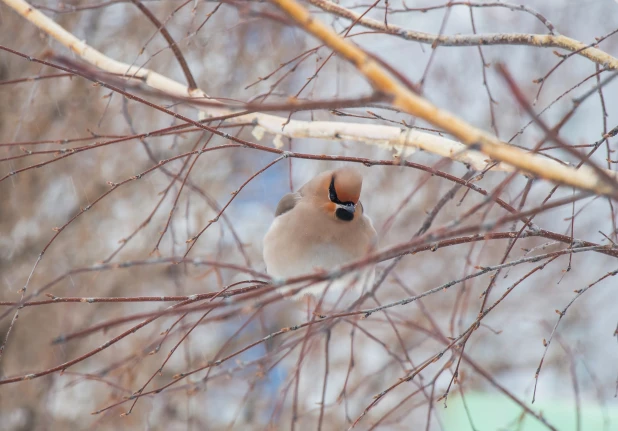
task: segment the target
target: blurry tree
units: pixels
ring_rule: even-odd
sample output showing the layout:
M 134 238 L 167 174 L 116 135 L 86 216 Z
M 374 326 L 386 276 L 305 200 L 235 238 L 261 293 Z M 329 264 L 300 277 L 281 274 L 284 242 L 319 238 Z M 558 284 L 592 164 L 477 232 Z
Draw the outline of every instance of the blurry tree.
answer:
M 46 0 L 36 4 L 20 0 L 3 0 L 0 10 L 0 420 L 1 429 L 206 429 L 387 430 L 491 429 L 610 430 L 617 426 L 617 260 L 615 145 L 618 132 L 618 4 L 610 0 L 501 2 L 305 0 L 240 1 Z M 380 235 L 380 248 L 336 273 L 312 273 L 310 284 L 377 263 L 378 276 L 352 306 L 326 311 L 291 299 L 265 274 L 261 243 L 280 197 L 323 170 L 352 163 L 364 174 L 363 204 Z

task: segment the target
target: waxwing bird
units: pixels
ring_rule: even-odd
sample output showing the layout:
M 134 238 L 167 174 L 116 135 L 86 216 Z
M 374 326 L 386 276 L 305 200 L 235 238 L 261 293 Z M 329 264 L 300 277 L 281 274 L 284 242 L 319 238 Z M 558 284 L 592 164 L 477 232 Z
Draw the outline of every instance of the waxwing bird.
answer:
M 287 278 L 309 274 L 317 270 L 329 270 L 363 257 L 375 248 L 377 241 L 377 234 L 370 219 L 364 214 L 363 206 L 359 200 L 362 186 L 362 175 L 352 167 L 345 167 L 336 170 L 323 172 L 308 182 L 296 192 L 285 195 L 278 204 L 273 222 L 264 239 L 264 259 L 267 269 L 267 273 L 275 278 Z M 327 289 L 329 296 L 343 293 L 340 289 L 353 290 L 359 292 L 373 281 L 374 269 L 372 265 L 335 280 L 317 283 L 301 290 L 296 298 L 306 295 L 321 296 Z M 298 286 L 283 288 L 282 293 L 287 291 Z

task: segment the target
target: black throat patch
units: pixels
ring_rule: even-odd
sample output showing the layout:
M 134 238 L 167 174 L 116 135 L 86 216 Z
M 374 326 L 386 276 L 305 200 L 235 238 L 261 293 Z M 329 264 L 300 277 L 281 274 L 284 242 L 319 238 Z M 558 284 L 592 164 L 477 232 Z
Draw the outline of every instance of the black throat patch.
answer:
M 354 213 L 348 211 L 342 208 L 337 208 L 335 214 L 338 219 L 345 221 L 349 221 L 353 220 L 354 217 Z

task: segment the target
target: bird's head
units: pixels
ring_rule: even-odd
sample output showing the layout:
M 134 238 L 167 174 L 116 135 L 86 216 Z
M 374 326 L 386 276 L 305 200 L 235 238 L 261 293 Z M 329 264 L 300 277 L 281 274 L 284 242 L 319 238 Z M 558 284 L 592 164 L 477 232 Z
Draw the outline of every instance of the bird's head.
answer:
M 346 167 L 331 171 L 323 174 L 315 196 L 319 201 L 323 209 L 332 217 L 345 222 L 350 222 L 357 216 L 362 215 L 362 206 L 359 201 L 362 185 L 362 176 L 358 171 L 350 167 Z

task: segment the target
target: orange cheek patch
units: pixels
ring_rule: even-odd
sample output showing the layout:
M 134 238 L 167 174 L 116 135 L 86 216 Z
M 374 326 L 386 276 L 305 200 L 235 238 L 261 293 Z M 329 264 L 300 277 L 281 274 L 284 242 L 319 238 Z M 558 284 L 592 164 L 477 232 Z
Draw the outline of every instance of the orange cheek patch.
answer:
M 331 202 L 329 202 L 323 205 L 324 211 L 328 214 L 333 215 L 335 212 L 337 208 L 336 204 Z

